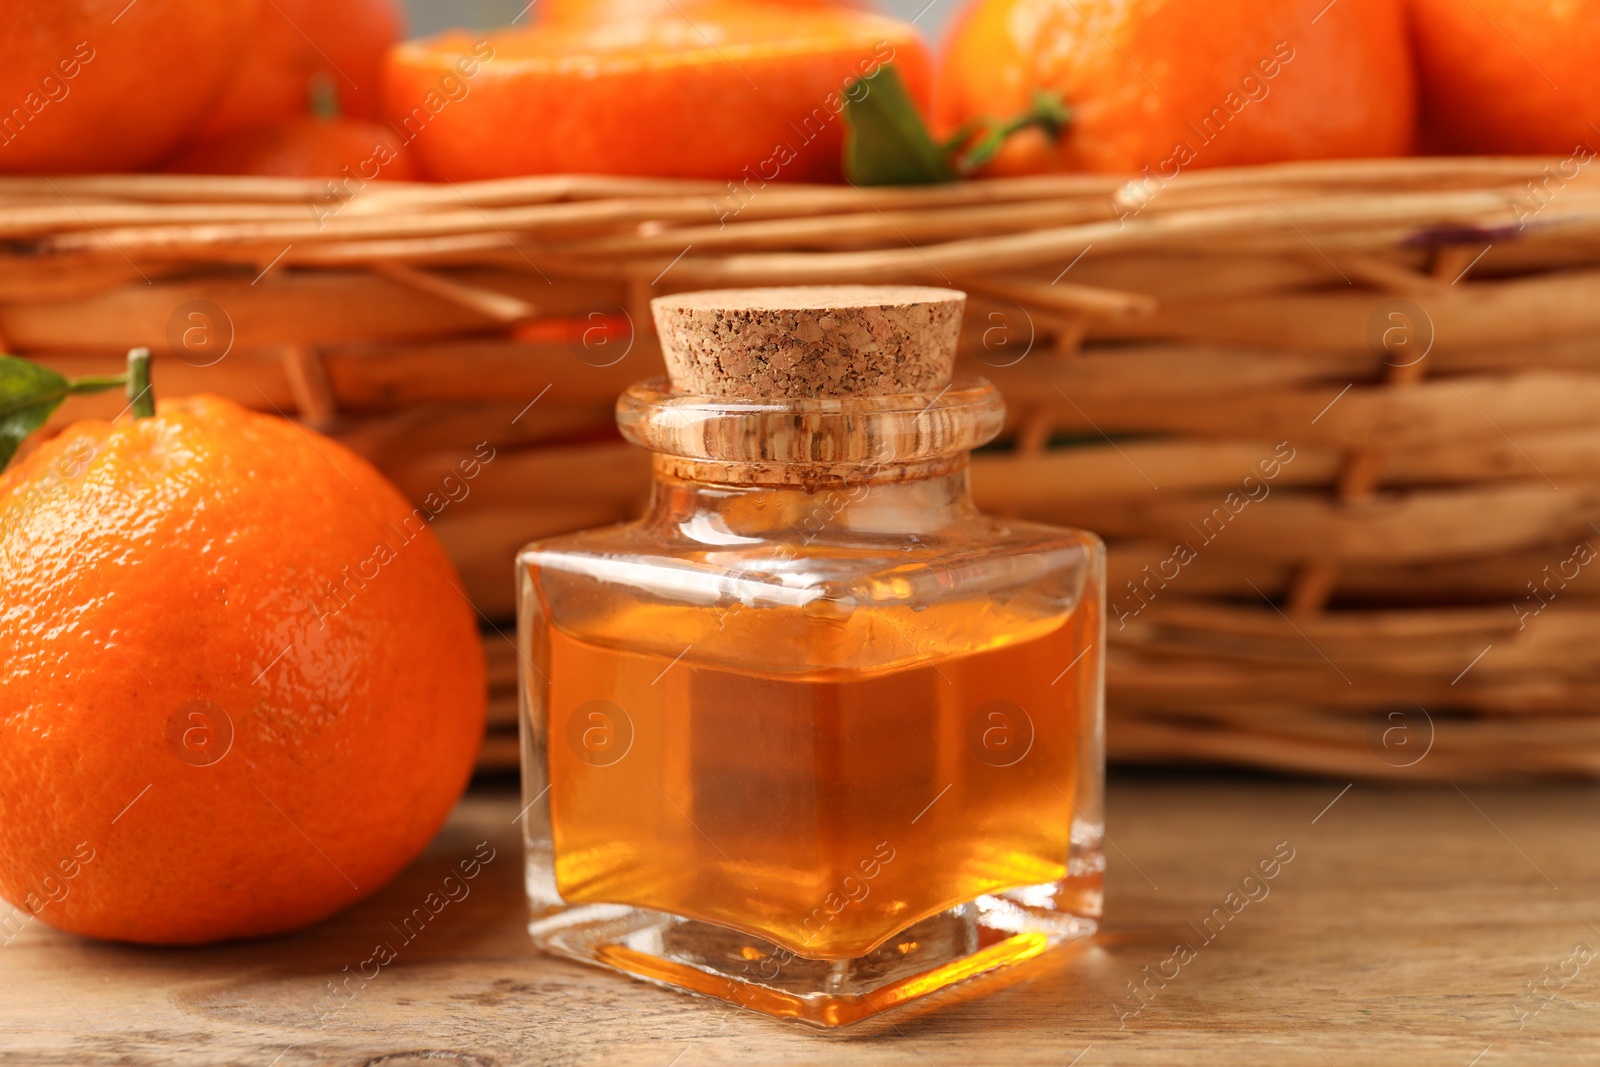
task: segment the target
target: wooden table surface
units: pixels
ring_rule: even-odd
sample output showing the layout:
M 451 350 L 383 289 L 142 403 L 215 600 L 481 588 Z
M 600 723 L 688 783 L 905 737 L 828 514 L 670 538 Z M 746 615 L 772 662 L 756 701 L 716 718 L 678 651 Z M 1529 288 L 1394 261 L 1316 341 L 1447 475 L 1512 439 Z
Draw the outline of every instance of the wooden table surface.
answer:
M 975 995 L 954 994 L 930 1010 L 901 1014 L 872 1034 L 825 1036 L 533 953 L 525 934 L 515 796 L 509 788 L 477 787 L 442 835 L 395 884 L 345 914 L 298 936 L 205 949 L 153 950 L 86 942 L 33 924 L 0 951 L 0 1064 L 604 1064 L 693 1067 L 703 1064 L 1141 1064 L 1482 1065 L 1600 1062 L 1600 786 L 1423 788 L 1206 776 L 1122 775 L 1110 787 L 1108 915 L 1103 934 L 1090 944 L 1052 953 Z M 436 889 L 447 870 L 487 840 L 496 853 L 466 898 L 449 906 L 352 999 L 334 998 L 327 987 L 396 936 L 390 926 Z M 1266 886 L 1240 881 L 1285 841 L 1294 856 Z M 1196 927 L 1234 892 L 1238 912 L 1204 936 Z M 1127 983 L 1146 983 L 1137 1001 Z

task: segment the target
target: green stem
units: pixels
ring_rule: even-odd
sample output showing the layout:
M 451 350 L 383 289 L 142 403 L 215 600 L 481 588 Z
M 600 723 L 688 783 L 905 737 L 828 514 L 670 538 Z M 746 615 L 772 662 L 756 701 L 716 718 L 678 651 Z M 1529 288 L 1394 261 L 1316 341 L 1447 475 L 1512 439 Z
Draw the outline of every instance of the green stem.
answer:
M 849 85 L 843 112 L 846 134 L 842 163 L 845 179 L 853 185 L 907 185 L 951 182 L 979 170 L 997 156 L 1007 138 L 1024 129 L 1037 127 L 1057 138 L 1072 121 L 1072 111 L 1058 94 L 1036 90 L 1028 111 L 1009 119 L 975 119 L 964 124 L 941 141 L 935 141 L 893 64 L 887 64 Z
M 155 415 L 155 403 L 150 374 L 151 354 L 149 348 L 134 348 L 128 354 L 127 394 L 135 420 L 150 418 Z
M 963 175 L 969 175 L 991 162 L 999 152 L 1005 141 L 1013 135 L 1027 128 L 1037 127 L 1053 138 L 1058 137 L 1073 119 L 1071 110 L 1058 95 L 1036 90 L 1030 110 L 990 125 L 987 132 L 954 160 L 956 170 Z
M 337 84 L 331 75 L 324 71 L 319 71 L 310 77 L 308 88 L 311 115 L 320 122 L 332 122 L 338 120 L 342 115 Z

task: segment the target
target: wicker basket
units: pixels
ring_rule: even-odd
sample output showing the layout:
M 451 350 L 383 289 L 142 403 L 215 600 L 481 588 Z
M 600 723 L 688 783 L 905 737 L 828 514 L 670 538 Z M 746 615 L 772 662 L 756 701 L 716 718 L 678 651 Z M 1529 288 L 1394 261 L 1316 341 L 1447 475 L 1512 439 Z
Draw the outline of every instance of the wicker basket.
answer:
M 1600 537 L 1600 181 L 1574 160 L 1421 159 L 1198 171 L 1164 184 L 1082 176 L 993 181 L 924 189 L 864 189 L 559 177 L 450 186 L 374 185 L 345 200 L 322 183 L 139 176 L 0 180 L 0 342 L 73 374 L 112 372 L 129 346 L 152 346 L 164 394 L 206 390 L 302 418 L 364 452 L 430 511 L 486 621 L 507 628 L 512 552 L 530 537 L 621 519 L 638 509 L 648 463 L 612 430 L 611 403 L 622 386 L 660 371 L 645 304 L 654 293 L 716 286 L 856 281 L 949 284 L 973 294 L 963 342 L 965 369 L 994 379 L 1011 403 L 1006 444 L 975 457 L 974 488 L 985 509 L 1095 528 L 1111 541 L 1110 750 L 1117 760 L 1224 762 L 1352 776 L 1497 777 L 1600 773 L 1600 566 L 1590 566 Z M 484 766 L 514 763 L 514 651 L 489 627 L 495 719 Z M 469 484 L 458 477 L 458 461 L 486 441 L 496 456 Z M 57 421 L 114 413 L 116 400 L 75 398 Z

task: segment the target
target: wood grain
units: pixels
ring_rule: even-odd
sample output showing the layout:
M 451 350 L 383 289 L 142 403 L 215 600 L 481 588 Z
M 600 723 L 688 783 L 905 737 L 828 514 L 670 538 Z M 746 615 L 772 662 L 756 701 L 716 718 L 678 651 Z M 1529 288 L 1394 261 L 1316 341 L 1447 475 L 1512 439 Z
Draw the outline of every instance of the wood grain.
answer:
M 1516 790 L 1395 787 L 1203 777 L 1125 776 L 1110 789 L 1109 920 L 1094 943 L 1050 954 L 1011 978 L 957 992 L 929 1010 L 891 1016 L 892 1025 L 837 1040 L 535 954 L 524 933 L 515 797 L 508 787 L 479 787 L 424 856 L 375 898 L 299 936 L 204 949 L 157 950 L 84 942 L 33 923 L 0 951 L 0 1064 L 184 1065 L 571 1065 L 840 1064 L 855 1065 L 1074 1064 L 1084 1066 L 1259 1063 L 1347 1067 L 1404 1062 L 1414 1067 L 1595 1062 L 1600 1055 L 1600 961 L 1589 962 L 1546 1002 L 1531 999 L 1526 986 L 1560 970 L 1578 943 L 1600 948 L 1600 850 L 1593 818 L 1600 787 L 1589 785 Z M 455 863 L 487 839 L 497 851 L 465 900 L 450 905 L 341 1009 L 325 987 L 368 958 L 377 941 L 399 941 L 388 921 L 417 905 Z M 1206 942 L 1194 929 L 1280 841 L 1295 851 L 1262 898 L 1249 903 Z M 1196 956 L 1148 996 L 1136 1015 L 1126 983 L 1145 981 L 1185 940 Z

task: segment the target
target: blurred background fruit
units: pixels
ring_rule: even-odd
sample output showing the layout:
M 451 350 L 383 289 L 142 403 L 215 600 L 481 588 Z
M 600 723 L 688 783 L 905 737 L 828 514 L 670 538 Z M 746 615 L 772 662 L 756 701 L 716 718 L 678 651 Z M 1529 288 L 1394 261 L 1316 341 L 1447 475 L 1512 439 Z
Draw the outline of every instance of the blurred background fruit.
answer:
M 526 0 L 406 0 L 409 21 L 414 36 L 428 36 L 453 28 L 486 29 L 503 27 L 509 24 L 569 19 L 574 16 L 587 17 L 586 10 L 603 10 L 615 4 L 643 3 L 665 8 L 665 0 L 541 0 L 530 6 Z M 904 20 L 915 20 L 920 29 L 934 38 L 950 12 L 957 6 L 958 0 L 938 0 L 931 4 L 926 0 L 794 0 L 799 3 L 836 3 L 877 11 Z
M 193 127 L 245 55 L 246 38 L 258 14 L 255 0 L 51 0 L 0 0 L 0 172 L 132 171 L 161 159 Z
M 1072 170 L 1136 172 L 1147 166 L 1168 178 L 1191 166 L 1221 166 L 1285 160 L 1398 155 L 1412 147 L 1415 104 L 1410 52 L 1401 0 L 1170 0 L 976 0 L 953 25 L 942 58 L 935 114 L 938 124 L 949 130 L 971 120 L 1023 113 L 1037 90 L 1060 92 L 1074 119 L 1055 142 L 1037 130 L 1018 135 L 1002 152 L 990 173 Z
M 728 2 L 726 0 L 541 0 L 537 5 L 537 22 L 553 23 L 594 22 L 632 18 L 654 18 L 679 13 L 694 18 L 694 8 Z M 868 0 L 755 0 L 768 6 L 872 9 L 875 5 Z
M 245 56 L 197 132 L 204 137 L 302 116 L 312 111 L 314 87 L 321 81 L 334 87 L 342 115 L 374 120 L 380 113 L 384 61 L 389 48 L 404 35 L 405 19 L 395 0 L 262 0 Z
M 757 180 L 826 181 L 838 180 L 843 134 L 839 111 L 846 82 L 892 60 L 917 98 L 927 99 L 931 61 L 916 29 L 878 15 L 825 5 L 757 4 L 724 1 L 692 5 L 692 17 L 680 13 L 594 25 L 552 24 L 509 30 L 484 39 L 454 32 L 399 47 L 390 58 L 387 119 L 415 149 L 418 166 L 427 176 L 454 181 L 561 172 Z
M 1508 0 L 1411 0 L 1419 68 L 1425 151 L 1495 154 L 1571 154 L 1579 143 L 1600 147 L 1600 4 L 1582 0 L 1532 4 Z
M 388 126 L 355 119 L 298 117 L 191 142 L 163 168 L 172 173 L 332 178 L 348 173 L 363 180 L 411 180 L 416 176 L 408 158 L 398 147 L 399 140 Z
M 0 586 L 6 591 L 0 634 L 0 897 L 19 902 L 82 841 L 97 852 L 94 878 L 83 878 L 42 916 L 59 928 L 105 938 L 154 943 L 193 943 L 274 933 L 310 924 L 375 891 L 418 854 L 442 824 L 468 780 L 484 726 L 485 666 L 474 613 L 428 524 L 372 466 L 332 440 L 212 396 L 164 404 L 154 418 L 74 424 L 0 476 Z

